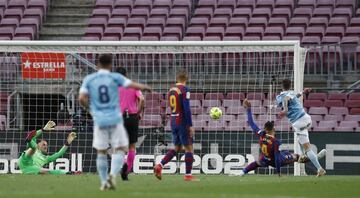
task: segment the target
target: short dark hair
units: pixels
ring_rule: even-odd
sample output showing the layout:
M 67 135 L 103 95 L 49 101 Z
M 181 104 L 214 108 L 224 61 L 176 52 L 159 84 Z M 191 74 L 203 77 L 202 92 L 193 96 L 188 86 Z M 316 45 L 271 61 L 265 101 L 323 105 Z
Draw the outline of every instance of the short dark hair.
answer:
M 274 128 L 274 121 L 267 121 L 264 125 L 265 130 L 270 131 L 272 131 Z
M 123 76 L 127 76 L 127 71 L 124 67 L 120 67 L 116 69 L 116 73 L 117 72 L 123 75 Z
M 290 89 L 291 85 L 291 81 L 288 79 L 284 79 L 282 82 L 283 89 L 288 90 Z
M 102 54 L 101 56 L 100 54 L 99 61 L 99 67 L 103 68 L 107 68 L 111 66 L 112 64 L 112 55 L 110 54 Z
M 186 71 L 184 70 L 179 70 L 181 71 L 177 71 L 176 77 L 176 81 L 180 82 L 187 81 L 188 79 L 188 75 Z

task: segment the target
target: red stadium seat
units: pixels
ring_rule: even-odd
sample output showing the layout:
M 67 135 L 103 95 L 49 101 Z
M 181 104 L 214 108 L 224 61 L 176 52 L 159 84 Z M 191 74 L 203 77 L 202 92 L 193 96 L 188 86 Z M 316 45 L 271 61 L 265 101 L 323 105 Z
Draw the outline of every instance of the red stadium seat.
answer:
M 329 114 L 334 115 L 345 115 L 349 114 L 348 108 L 344 107 L 330 107 L 329 112 Z
M 328 109 L 325 107 L 310 107 L 309 110 L 309 114 L 314 115 L 324 115 L 328 114 Z
M 356 93 L 351 93 L 349 94 L 349 98 L 347 99 L 352 100 L 360 100 L 360 92 L 354 92 Z

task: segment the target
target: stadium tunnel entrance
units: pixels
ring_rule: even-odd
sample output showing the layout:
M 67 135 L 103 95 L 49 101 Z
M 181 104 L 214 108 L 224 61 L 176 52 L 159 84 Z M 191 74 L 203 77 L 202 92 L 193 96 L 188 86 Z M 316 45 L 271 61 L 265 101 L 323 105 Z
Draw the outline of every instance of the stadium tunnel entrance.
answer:
M 54 120 L 58 125 L 67 121 L 68 119 L 68 115 L 65 109 L 66 103 L 66 99 L 63 95 L 59 94 L 25 94 L 25 92 L 22 96 L 23 112 L 23 122 L 24 130 L 28 131 L 31 130 L 38 129 L 42 127 L 46 124 L 48 120 Z

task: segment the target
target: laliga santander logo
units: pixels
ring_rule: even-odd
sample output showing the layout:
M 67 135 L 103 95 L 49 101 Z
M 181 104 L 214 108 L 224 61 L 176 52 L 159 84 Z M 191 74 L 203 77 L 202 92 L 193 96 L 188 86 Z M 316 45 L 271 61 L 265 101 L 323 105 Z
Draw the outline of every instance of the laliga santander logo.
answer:
M 21 53 L 22 69 L 22 77 L 25 79 L 41 78 L 50 79 L 65 79 L 66 75 L 66 61 L 64 53 Z

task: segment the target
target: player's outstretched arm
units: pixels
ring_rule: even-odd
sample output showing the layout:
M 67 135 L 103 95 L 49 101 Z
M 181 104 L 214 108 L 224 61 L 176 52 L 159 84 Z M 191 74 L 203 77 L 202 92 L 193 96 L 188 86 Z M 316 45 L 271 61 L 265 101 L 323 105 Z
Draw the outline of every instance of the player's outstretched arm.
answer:
M 257 133 L 261 130 L 260 129 L 256 124 L 253 119 L 252 113 L 251 110 L 251 105 L 250 100 L 249 102 L 246 98 L 243 103 L 244 108 L 247 110 L 247 114 L 248 122 L 253 131 L 253 132 L 259 134 Z
M 64 146 L 57 152 L 52 155 L 48 156 L 46 159 L 46 163 L 49 163 L 54 161 L 60 157 L 64 155 L 70 145 L 76 137 L 77 137 L 75 132 L 71 132 L 68 136 L 66 141 L 65 142 Z
M 151 92 L 152 90 L 152 88 L 150 86 L 143 84 L 135 82 L 131 82 L 128 86 L 130 88 L 136 89 L 138 90 L 147 91 Z

